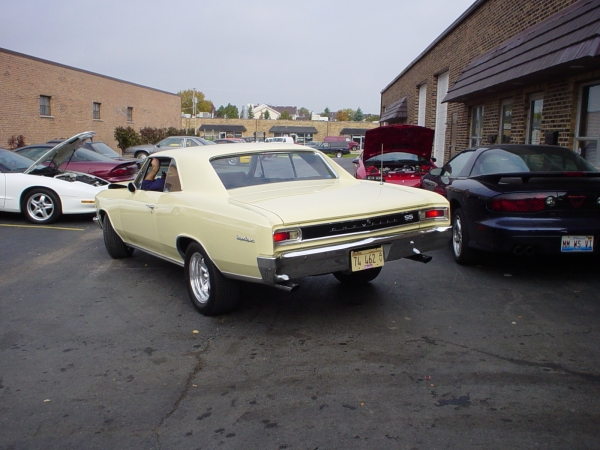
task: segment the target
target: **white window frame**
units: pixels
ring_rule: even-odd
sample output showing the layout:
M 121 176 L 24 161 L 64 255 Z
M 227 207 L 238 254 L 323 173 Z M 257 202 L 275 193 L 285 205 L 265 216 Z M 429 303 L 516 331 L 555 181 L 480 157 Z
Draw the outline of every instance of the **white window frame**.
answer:
M 426 114 L 426 106 L 427 86 L 428 85 L 424 84 L 419 87 L 418 108 L 418 116 L 417 125 L 421 126 L 425 126 Z
M 596 150 L 594 160 L 588 159 L 587 155 L 583 155 L 587 161 L 596 167 L 600 169 L 600 132 L 598 136 L 585 136 L 581 135 L 581 130 L 583 117 L 582 110 L 584 104 L 587 104 L 587 100 L 584 100 L 584 91 L 589 88 L 595 86 L 600 86 L 600 80 L 595 80 L 595 81 L 583 84 L 580 86 L 579 93 L 576 127 L 574 141 L 574 151 L 581 155 L 581 146 L 586 142 L 595 142 Z
M 485 109 L 483 105 L 479 105 L 471 108 L 471 115 L 469 144 L 470 147 L 479 147 L 483 144 L 484 115 Z M 474 129 L 475 125 L 476 114 L 479 118 L 479 126 L 477 130 Z
M 51 116 L 51 96 L 41 95 L 40 96 L 40 116 Z

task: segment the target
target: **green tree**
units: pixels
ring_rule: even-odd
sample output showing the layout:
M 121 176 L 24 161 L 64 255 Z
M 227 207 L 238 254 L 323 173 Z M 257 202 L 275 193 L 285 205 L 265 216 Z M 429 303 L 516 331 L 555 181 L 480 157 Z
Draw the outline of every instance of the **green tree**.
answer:
M 128 126 L 127 128 L 121 127 L 117 127 L 114 133 L 114 137 L 118 144 L 117 145 L 122 151 L 132 146 L 140 144 L 140 137 L 136 131 L 132 127 Z
M 289 112 L 287 111 L 283 111 L 278 119 L 279 120 L 292 120 L 292 118 Z
M 360 122 L 364 121 L 364 115 L 360 107 L 358 107 L 352 118 L 353 121 Z
M 330 108 L 326 107 L 323 112 L 322 115 L 329 118 L 331 114 Z
M 221 105 L 217 110 L 217 117 L 222 118 L 239 118 L 240 116 L 239 110 L 238 110 L 237 106 L 229 104 L 226 106 Z
M 367 122 L 378 122 L 380 118 L 380 116 L 379 115 L 369 114 L 365 114 L 364 120 Z
M 194 89 L 188 89 L 177 92 L 181 99 L 181 109 L 183 113 L 188 114 L 193 114 L 193 105 Z M 200 91 L 196 91 L 195 94 L 197 100 L 196 107 L 196 112 L 210 112 L 214 108 L 213 104 L 210 100 L 206 100 L 204 94 Z
M 270 115 L 269 110 L 265 110 L 264 114 L 264 118 L 265 120 L 269 120 L 270 119 Z
M 302 107 L 300 108 L 299 108 L 298 112 L 300 116 L 305 116 L 309 118 L 310 118 L 311 114 L 309 110 L 307 108 L 303 107 Z
M 249 105 L 248 110 L 248 118 L 250 119 L 254 119 L 253 105 Z

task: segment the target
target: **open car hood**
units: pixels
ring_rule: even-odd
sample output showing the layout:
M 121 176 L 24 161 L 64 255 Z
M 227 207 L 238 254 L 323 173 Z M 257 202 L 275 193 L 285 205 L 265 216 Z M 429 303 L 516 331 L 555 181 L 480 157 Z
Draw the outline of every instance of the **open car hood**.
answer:
M 86 140 L 90 139 L 96 134 L 90 130 L 76 135 L 58 144 L 54 147 L 50 149 L 45 153 L 23 173 L 28 174 L 41 166 L 58 170 L 60 166 L 71 159 L 74 153 L 78 148 L 82 147 Z
M 366 131 L 365 138 L 363 156 L 364 161 L 382 153 L 399 152 L 404 152 L 418 155 L 419 159 L 429 161 L 431 156 L 434 134 L 434 130 L 420 126 L 410 125 L 389 125 L 371 129 Z

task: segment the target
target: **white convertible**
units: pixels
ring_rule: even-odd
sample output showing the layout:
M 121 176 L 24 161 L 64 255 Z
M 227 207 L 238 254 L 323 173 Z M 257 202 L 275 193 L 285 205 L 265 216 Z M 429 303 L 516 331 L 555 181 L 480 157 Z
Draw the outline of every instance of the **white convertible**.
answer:
M 152 168 L 151 159 L 147 160 L 134 181 L 127 186 L 113 185 L 96 196 L 97 222 L 103 229 L 105 246 L 111 258 L 131 257 L 134 247 L 184 267 L 190 298 L 197 309 L 204 315 L 219 314 L 235 308 L 239 295 L 239 281 L 262 283 L 287 290 L 295 289 L 298 278 L 332 273 L 341 283 L 362 284 L 373 280 L 388 261 L 405 258 L 427 263 L 431 258 L 423 253 L 441 247 L 450 241 L 449 204 L 442 196 L 424 190 L 357 180 L 323 153 L 300 145 L 263 143 L 209 146 L 199 149 L 184 149 L 161 152 L 152 155 L 160 161 L 163 179 L 153 185 L 165 186 L 159 191 L 142 190 L 143 181 Z M 233 157 L 242 163 L 233 166 L 229 162 Z
M 0 148 L 0 211 L 23 213 L 30 222 L 38 224 L 46 224 L 56 221 L 63 214 L 95 213 L 94 199 L 97 193 L 108 188 L 109 182 L 87 174 L 58 169 L 61 165 L 72 157 L 74 151 L 94 136 L 94 132 L 85 132 L 68 139 L 51 149 L 35 162 L 14 152 Z

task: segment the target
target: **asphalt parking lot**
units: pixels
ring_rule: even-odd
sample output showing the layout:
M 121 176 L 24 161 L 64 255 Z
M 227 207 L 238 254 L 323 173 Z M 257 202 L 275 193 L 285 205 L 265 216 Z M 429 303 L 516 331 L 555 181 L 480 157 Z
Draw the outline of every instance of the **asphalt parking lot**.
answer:
M 288 293 L 257 285 L 247 285 L 239 311 L 211 319 L 198 314 L 188 299 L 181 268 L 137 251 L 131 259 L 111 260 L 103 247 L 102 234 L 88 216 L 66 218 L 49 227 L 30 226 L 18 215 L 0 214 L 1 252 L 0 303 L 0 449 L 130 448 L 135 449 L 349 449 L 530 448 L 577 449 L 599 448 L 600 338 L 600 283 L 598 259 L 585 258 L 566 259 L 490 257 L 475 267 L 456 266 L 449 247 L 435 252 L 429 265 L 405 260 L 387 263 L 379 277 L 365 289 L 347 291 L 331 275 L 306 279 L 298 291 Z

